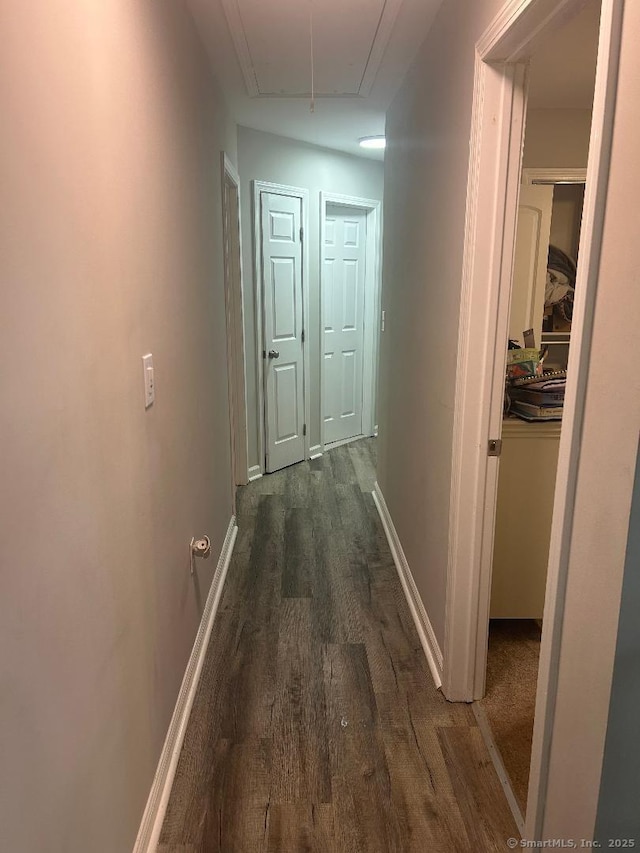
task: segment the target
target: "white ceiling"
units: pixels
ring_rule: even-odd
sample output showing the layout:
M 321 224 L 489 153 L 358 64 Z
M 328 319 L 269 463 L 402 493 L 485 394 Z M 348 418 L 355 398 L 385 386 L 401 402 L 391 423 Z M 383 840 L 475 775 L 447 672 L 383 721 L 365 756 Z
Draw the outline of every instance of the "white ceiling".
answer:
M 588 0 L 583 9 L 563 27 L 544 38 L 536 48 L 531 60 L 530 71 L 529 108 L 558 108 L 591 109 L 594 91 L 600 8 L 600 0 Z
M 221 0 L 244 76 L 248 94 L 255 96 L 309 97 L 311 93 L 311 49 L 313 40 L 314 70 L 313 88 L 316 95 L 324 97 L 365 96 L 369 94 L 401 4 L 402 0 L 352 0 L 350 4 L 336 0 L 323 0 L 322 5 L 300 0 L 281 0 L 277 3 L 256 3 L 252 0 Z
M 360 136 L 384 134 L 385 113 L 425 37 L 442 0 L 187 0 L 201 31 L 217 77 L 238 124 L 370 158 L 382 159 L 382 152 L 362 150 L 356 142 Z M 599 0 L 587 0 L 582 11 L 561 29 L 541 40 L 531 61 L 529 100 L 530 108 L 591 108 L 594 86 L 600 4 Z M 310 113 L 311 68 L 310 9 L 313 15 L 315 109 Z
M 216 74 L 238 124 L 379 160 L 383 153 L 360 149 L 357 142 L 361 136 L 384 134 L 385 113 L 428 31 L 441 0 L 188 0 L 206 43 Z M 310 9 L 313 13 L 314 90 L 316 95 L 314 113 L 310 112 L 311 68 Z

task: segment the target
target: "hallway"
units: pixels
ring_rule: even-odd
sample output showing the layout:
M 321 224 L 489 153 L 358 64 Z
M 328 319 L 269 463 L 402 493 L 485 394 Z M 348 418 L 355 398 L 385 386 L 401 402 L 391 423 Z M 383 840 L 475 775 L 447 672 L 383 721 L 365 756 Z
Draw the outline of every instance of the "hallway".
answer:
M 433 684 L 370 492 L 375 480 L 375 438 L 336 448 L 322 457 L 262 478 L 238 490 L 239 533 L 187 732 L 162 832 L 159 853 L 237 853 L 304 851 L 403 851 L 455 853 L 505 850 L 505 839 L 518 834 L 469 705 L 447 703 Z

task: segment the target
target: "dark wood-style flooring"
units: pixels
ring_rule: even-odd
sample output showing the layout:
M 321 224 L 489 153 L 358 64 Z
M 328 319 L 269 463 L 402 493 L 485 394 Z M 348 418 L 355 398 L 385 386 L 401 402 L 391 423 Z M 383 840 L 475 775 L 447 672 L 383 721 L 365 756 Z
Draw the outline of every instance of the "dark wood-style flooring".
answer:
M 375 440 L 362 440 L 261 479 L 238 491 L 239 533 L 185 739 L 161 835 L 159 853 L 334 853 L 456 853 L 506 850 L 505 839 L 519 835 L 469 705 L 447 703 L 434 687 L 370 493 L 375 479 Z

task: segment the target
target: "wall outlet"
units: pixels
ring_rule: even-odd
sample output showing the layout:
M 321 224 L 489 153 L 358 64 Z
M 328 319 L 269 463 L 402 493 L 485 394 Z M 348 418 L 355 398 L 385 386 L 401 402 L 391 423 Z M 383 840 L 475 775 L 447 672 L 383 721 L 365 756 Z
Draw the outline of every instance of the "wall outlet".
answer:
M 153 357 L 150 353 L 142 356 L 144 376 L 144 391 L 145 409 L 150 407 L 154 403 L 155 397 L 155 385 L 154 376 Z

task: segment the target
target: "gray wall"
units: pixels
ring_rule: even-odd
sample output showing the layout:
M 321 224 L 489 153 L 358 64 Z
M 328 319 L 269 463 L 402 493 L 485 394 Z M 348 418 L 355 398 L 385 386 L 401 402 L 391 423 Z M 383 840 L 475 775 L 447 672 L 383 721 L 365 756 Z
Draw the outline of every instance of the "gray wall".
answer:
M 218 152 L 224 147 L 234 156 L 235 127 L 227 118 L 190 20 L 174 0 L 42 1 L 2 4 L 3 53 L 0 80 L 0 161 L 3 201 L 1 212 L 0 413 L 0 567 L 0 756 L 0 848 L 23 853 L 122 853 L 132 848 L 217 560 L 201 564 L 197 580 L 189 577 L 188 544 L 194 534 L 209 533 L 217 555 L 230 518 L 231 502 Z M 141 355 L 155 354 L 156 404 L 144 411 Z
M 605 849 L 610 838 L 633 838 L 640 843 L 640 739 L 638 735 L 638 722 L 640 713 L 640 455 L 636 469 L 629 529 L 613 680 L 596 827 L 596 835 Z
M 262 415 L 257 412 L 257 374 L 255 340 L 256 330 L 253 246 L 252 180 L 260 180 L 309 189 L 309 232 L 307 236 L 310 254 L 309 277 L 310 311 L 309 350 L 311 354 L 311 409 L 310 442 L 312 446 L 320 444 L 320 325 L 319 270 L 320 192 L 324 191 L 378 200 L 383 198 L 383 162 L 353 156 L 242 127 L 238 127 L 238 160 L 241 179 L 244 298 L 245 316 L 249 466 L 258 465 L 258 425 Z
M 480 0 L 471 4 L 462 0 L 445 0 L 411 72 L 394 100 L 387 117 L 387 150 L 385 158 L 385 220 L 382 306 L 386 313 L 386 330 L 381 336 L 379 399 L 379 482 L 441 648 L 444 640 L 449 505 L 455 380 L 475 48 L 475 43 L 502 4 L 501 0 Z

